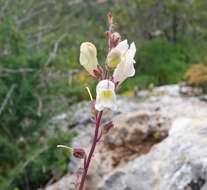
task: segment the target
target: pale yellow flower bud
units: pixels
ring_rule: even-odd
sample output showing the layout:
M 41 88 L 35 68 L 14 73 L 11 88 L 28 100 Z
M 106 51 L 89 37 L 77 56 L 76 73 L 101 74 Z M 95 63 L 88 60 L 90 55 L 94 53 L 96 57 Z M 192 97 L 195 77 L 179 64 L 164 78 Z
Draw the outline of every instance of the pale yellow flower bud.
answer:
M 96 76 L 94 74 L 94 70 L 96 70 L 98 65 L 97 55 L 97 51 L 95 45 L 89 42 L 85 42 L 81 44 L 80 49 L 80 63 L 92 76 Z
M 121 56 L 122 56 L 120 51 L 116 50 L 117 49 L 112 49 L 109 53 L 107 57 L 107 65 L 111 68 L 115 68 L 121 61 Z

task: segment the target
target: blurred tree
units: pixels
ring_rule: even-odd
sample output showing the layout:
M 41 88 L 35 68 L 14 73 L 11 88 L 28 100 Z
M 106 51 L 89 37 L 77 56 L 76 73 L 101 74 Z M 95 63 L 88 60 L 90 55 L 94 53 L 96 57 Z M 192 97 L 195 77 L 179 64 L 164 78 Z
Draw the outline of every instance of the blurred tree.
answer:
M 179 36 L 183 36 L 187 34 L 198 38 L 200 33 L 206 33 L 206 22 L 205 22 L 207 14 L 206 11 L 207 5 L 206 1 L 200 0 L 196 1 L 196 0 L 141 0 L 132 0 L 130 1 L 120 0 L 113 8 L 114 13 L 119 16 L 116 17 L 119 27 L 121 31 L 125 31 L 127 35 L 136 36 L 140 39 L 144 38 L 149 39 L 159 36 L 164 36 L 167 40 L 172 41 L 176 41 Z M 130 22 L 133 27 L 128 26 Z M 125 7 L 127 2 L 127 8 Z M 133 21 L 132 23 L 129 21 Z

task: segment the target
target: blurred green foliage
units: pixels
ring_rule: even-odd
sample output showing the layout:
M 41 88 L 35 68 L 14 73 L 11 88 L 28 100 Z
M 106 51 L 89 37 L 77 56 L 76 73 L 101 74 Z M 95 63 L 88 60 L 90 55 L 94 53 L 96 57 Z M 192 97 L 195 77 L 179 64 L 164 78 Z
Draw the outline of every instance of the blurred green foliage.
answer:
M 107 48 L 107 43 L 103 35 L 107 27 L 106 15 L 109 10 L 113 12 L 115 23 L 115 29 L 122 34 L 123 39 L 128 38 L 130 42 L 135 41 L 138 51 L 136 55 L 136 66 L 137 73 L 133 80 L 126 80 L 119 91 L 123 93 L 137 88 L 145 88 L 152 84 L 159 85 L 178 82 L 183 80 L 185 71 L 193 64 L 205 62 L 206 58 L 207 45 L 206 41 L 207 35 L 206 24 L 207 14 L 206 10 L 207 6 L 203 0 L 191 1 L 186 0 L 180 1 L 168 0 L 164 1 L 158 0 L 120 0 L 98 1 L 90 0 L 84 1 L 52 0 L 23 0 L 19 1 L 1 0 L 0 5 L 0 150 L 0 188 L 5 190 L 24 189 L 30 190 L 42 187 L 51 180 L 55 181 L 67 171 L 67 162 L 69 162 L 69 153 L 55 148 L 57 144 L 69 144 L 74 134 L 62 132 L 60 125 L 54 126 L 49 125 L 51 117 L 68 109 L 73 104 L 88 97 L 84 87 L 90 86 L 94 95 L 95 89 L 95 83 L 91 81 L 87 73 L 83 71 L 78 62 L 80 44 L 84 41 L 92 41 L 98 49 L 99 64 L 103 64 Z
M 135 79 L 126 81 L 123 86 L 121 90 L 123 92 L 126 90 L 130 90 L 133 86 L 141 88 L 146 88 L 152 84 L 156 86 L 156 85 L 160 85 L 177 83 L 184 80 L 185 71 L 189 68 L 192 63 L 199 63 L 202 59 L 204 63 L 205 58 L 206 44 L 201 41 L 190 42 L 183 39 L 185 41 L 180 41 L 175 44 L 169 42 L 165 39 L 160 38 L 156 38 L 149 41 L 144 41 L 138 44 L 138 55 L 136 61 L 138 62 L 135 64 L 137 72 Z
M 3 22 L 0 27 L 0 39 L 1 49 L 5 51 L 1 53 L 0 58 L 1 65 L 0 66 L 0 100 L 1 104 L 0 113 L 0 173 L 0 189 L 13 189 L 16 187 L 23 189 L 28 186 L 34 189 L 45 183 L 55 176 L 54 171 L 59 177 L 67 171 L 67 163 L 69 159 L 69 154 L 65 152 L 56 150 L 56 145 L 62 143 L 69 144 L 72 136 L 70 133 L 66 134 L 58 128 L 52 134 L 48 133 L 53 129 L 48 129 L 48 120 L 57 110 L 52 109 L 47 106 L 52 100 L 57 98 L 62 95 L 62 91 L 66 86 L 64 82 L 46 81 L 43 77 L 48 74 L 49 69 L 43 64 L 47 55 L 38 50 L 32 51 L 27 48 L 23 33 L 18 32 L 11 20 L 11 22 Z

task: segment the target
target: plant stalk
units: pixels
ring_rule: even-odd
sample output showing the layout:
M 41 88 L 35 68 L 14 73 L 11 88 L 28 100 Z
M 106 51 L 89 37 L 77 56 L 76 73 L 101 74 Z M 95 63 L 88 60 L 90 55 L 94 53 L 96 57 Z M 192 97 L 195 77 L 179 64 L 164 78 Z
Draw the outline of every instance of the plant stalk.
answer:
M 89 154 L 87 158 L 83 173 L 82 174 L 82 175 L 79 187 L 78 186 L 78 190 L 82 190 L 84 186 L 85 181 L 87 174 L 88 170 L 91 160 L 92 157 L 96 147 L 98 141 L 99 129 L 100 125 L 103 112 L 104 111 L 101 111 L 97 113 L 96 123 L 95 132 L 93 139 L 93 140 Z

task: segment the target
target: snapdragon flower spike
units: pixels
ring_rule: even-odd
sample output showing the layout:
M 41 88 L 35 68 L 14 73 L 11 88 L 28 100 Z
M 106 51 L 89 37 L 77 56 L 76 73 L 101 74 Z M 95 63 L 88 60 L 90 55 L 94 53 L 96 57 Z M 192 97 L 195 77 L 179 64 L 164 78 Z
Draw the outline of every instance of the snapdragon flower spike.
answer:
M 96 101 L 95 106 L 96 110 L 101 111 L 105 109 L 103 108 L 108 108 L 112 110 L 116 110 L 117 107 L 116 102 L 115 86 L 113 82 L 109 80 L 105 79 L 107 80 L 101 80 L 98 84 L 96 88 Z
M 97 56 L 97 51 L 95 45 L 89 42 L 85 42 L 81 44 L 80 49 L 80 56 L 79 60 L 81 65 L 89 72 L 89 74 L 96 78 L 97 76 L 97 72 L 95 75 L 95 72 L 93 71 L 95 71 L 99 72 Z
M 119 63 L 114 71 L 113 75 L 113 79 L 116 85 L 117 82 L 120 85 L 123 81 L 129 77 L 131 77 L 135 75 L 135 70 L 134 65 L 135 61 L 134 59 L 136 51 L 135 42 L 131 43 L 130 48 L 127 42 L 127 40 L 124 40 L 117 45 L 115 49 L 121 52 L 121 62 Z

